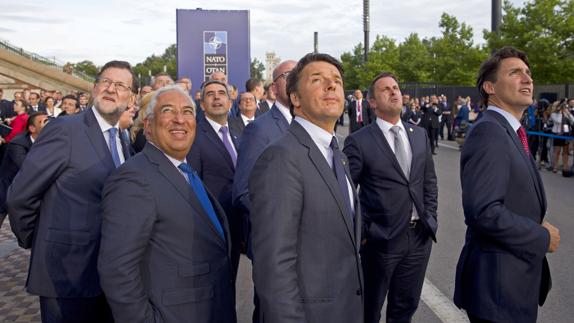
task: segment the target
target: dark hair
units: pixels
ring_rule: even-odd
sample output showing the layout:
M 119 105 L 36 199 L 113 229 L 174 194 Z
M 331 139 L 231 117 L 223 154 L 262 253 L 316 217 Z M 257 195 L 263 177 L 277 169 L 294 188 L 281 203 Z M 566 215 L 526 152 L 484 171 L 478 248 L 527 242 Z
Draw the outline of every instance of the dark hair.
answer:
M 297 88 L 301 72 L 309 64 L 315 62 L 325 62 L 335 66 L 343 79 L 344 73 L 343 68 L 341 63 L 335 58 L 330 55 L 322 53 L 308 53 L 302 58 L 298 61 L 296 65 L 289 73 L 287 77 L 286 84 L 286 91 L 289 98 L 289 107 L 293 116 L 293 105 L 290 98 L 290 94 L 297 91 Z
M 205 88 L 209 85 L 213 84 L 217 84 L 223 86 L 225 89 L 229 100 L 231 100 L 228 85 L 220 81 L 216 80 L 208 80 L 203 83 L 201 87 L 201 96 L 200 101 L 203 102 L 204 100 L 205 92 Z
M 31 92 L 30 95 L 30 96 L 34 95 L 36 98 L 40 99 L 40 95 L 39 94 L 35 92 Z
M 138 80 L 131 66 L 128 62 L 124 61 L 119 61 L 115 60 L 107 63 L 103 66 L 99 72 L 96 77 L 96 82 L 98 81 L 102 73 L 107 69 L 112 68 L 125 69 L 129 71 L 132 77 L 132 81 L 131 88 L 132 92 L 136 94 L 138 93 Z
M 489 59 L 482 63 L 479 70 L 476 82 L 476 85 L 481 97 L 481 102 L 484 106 L 488 106 L 488 100 L 489 96 L 483 88 L 483 84 L 488 81 L 491 82 L 496 82 L 496 75 L 502 60 L 509 58 L 520 58 L 529 68 L 530 66 L 527 57 L 525 53 L 511 46 L 505 46 L 493 52 Z
M 26 131 L 30 132 L 28 130 L 30 126 L 34 125 L 35 120 L 40 116 L 42 115 L 46 115 L 48 114 L 44 111 L 39 111 L 29 114 L 29 115 L 26 127 Z
M 383 78 L 388 77 L 392 78 L 398 84 L 399 82 L 397 78 L 393 73 L 389 72 L 381 72 L 376 76 L 370 84 L 367 94 L 367 98 L 371 99 L 373 96 L 375 85 L 377 81 Z
M 55 105 L 56 101 L 53 97 L 49 96 L 45 98 L 43 103 L 46 104 L 47 104 L 47 101 L 51 99 L 52 100 L 53 100 Z
M 70 95 L 67 95 L 62 98 L 62 102 L 67 99 L 72 100 L 76 101 L 75 102 L 76 109 L 79 109 L 80 107 L 79 102 L 79 98 L 73 95 L 69 94 Z
M 250 79 L 248 79 L 245 84 L 246 91 L 251 92 L 260 84 L 261 84 L 261 80 L 256 79 L 252 78 Z

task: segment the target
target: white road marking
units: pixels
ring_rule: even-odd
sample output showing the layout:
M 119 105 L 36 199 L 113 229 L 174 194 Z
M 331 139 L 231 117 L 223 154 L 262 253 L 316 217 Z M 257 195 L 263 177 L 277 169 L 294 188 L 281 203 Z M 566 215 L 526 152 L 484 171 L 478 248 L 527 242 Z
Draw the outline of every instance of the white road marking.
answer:
M 469 322 L 468 318 L 465 312 L 456 307 L 449 297 L 448 298 L 425 277 L 421 297 L 422 301 L 429 307 L 442 322 L 447 323 L 456 323 Z

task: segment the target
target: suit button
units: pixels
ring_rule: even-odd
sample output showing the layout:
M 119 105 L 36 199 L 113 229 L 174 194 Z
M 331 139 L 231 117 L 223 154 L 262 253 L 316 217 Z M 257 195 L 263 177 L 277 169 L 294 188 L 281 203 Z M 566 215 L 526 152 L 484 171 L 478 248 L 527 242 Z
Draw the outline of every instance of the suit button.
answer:
M 362 291 L 363 290 L 359 289 L 356 291 L 356 295 L 362 295 Z

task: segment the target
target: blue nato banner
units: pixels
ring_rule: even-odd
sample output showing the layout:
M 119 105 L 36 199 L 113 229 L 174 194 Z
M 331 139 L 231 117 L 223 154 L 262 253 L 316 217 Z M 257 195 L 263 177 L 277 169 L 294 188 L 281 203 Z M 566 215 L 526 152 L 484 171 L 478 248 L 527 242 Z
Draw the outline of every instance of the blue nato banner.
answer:
M 240 91 L 244 91 L 245 81 L 250 78 L 250 37 L 249 10 L 191 10 L 177 9 L 176 13 L 177 25 L 177 70 L 178 78 L 186 76 L 191 78 L 193 85 L 192 91 L 199 90 L 201 85 L 214 72 L 220 71 L 226 74 L 229 83 L 237 86 Z

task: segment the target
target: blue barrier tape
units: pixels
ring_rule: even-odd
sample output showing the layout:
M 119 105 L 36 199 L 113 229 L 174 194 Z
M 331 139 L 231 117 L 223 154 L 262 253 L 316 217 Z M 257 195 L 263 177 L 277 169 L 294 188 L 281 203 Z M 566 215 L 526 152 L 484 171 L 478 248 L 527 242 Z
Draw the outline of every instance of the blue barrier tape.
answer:
M 561 139 L 570 140 L 574 140 L 574 137 L 570 136 L 563 136 L 552 134 L 542 132 L 528 131 L 527 130 L 527 134 L 530 135 L 534 135 L 543 136 L 551 138 Z

